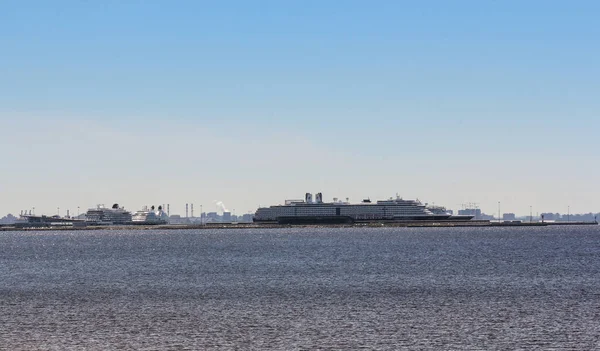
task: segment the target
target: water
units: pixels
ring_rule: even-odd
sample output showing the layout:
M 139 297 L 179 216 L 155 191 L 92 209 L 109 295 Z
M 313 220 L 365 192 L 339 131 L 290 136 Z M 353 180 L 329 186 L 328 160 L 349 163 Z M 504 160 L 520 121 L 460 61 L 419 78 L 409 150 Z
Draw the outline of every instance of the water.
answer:
M 109 350 L 113 349 L 160 350 L 192 350 L 211 349 L 264 350 L 363 349 L 526 350 L 585 350 L 600 349 L 600 228 L 595 226 L 574 227 L 516 228 L 380 228 L 166 231 L 0 232 L 0 350 Z

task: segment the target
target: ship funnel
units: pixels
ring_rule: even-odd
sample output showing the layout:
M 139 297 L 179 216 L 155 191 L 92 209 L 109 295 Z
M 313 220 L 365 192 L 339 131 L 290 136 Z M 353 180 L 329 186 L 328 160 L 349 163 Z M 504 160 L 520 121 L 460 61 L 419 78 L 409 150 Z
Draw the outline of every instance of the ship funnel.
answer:
M 323 203 L 322 195 L 323 194 L 319 192 L 319 193 L 316 194 L 316 203 Z
M 310 193 L 306 193 L 305 196 L 305 202 L 308 203 L 312 203 L 312 194 Z

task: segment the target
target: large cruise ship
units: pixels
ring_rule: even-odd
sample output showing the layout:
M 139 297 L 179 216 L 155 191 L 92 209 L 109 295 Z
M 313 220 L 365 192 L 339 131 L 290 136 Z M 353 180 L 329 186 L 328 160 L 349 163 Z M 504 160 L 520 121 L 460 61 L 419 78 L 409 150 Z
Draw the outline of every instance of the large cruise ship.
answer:
M 437 210 L 433 211 L 417 200 L 406 200 L 399 197 L 382 200 L 373 203 L 368 199 L 358 204 L 352 204 L 347 201 L 343 202 L 336 199 L 330 203 L 325 203 L 321 193 L 316 194 L 314 202 L 311 194 L 307 193 L 304 200 L 286 200 L 286 204 L 260 208 L 255 212 L 254 222 L 266 222 L 287 224 L 347 223 L 385 221 L 455 220 L 449 213 Z

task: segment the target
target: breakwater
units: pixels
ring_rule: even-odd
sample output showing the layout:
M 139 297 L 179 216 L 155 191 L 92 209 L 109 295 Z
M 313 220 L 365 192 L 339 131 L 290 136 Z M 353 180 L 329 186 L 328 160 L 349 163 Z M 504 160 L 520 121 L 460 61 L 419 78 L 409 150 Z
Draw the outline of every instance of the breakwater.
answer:
M 348 224 L 320 224 L 316 225 L 310 224 L 295 225 L 291 224 L 249 223 L 221 223 L 187 224 L 137 225 L 57 225 L 47 224 L 41 225 L 37 224 L 28 226 L 26 222 L 18 225 L 5 225 L 0 227 L 0 231 L 61 230 L 171 230 L 194 229 L 198 230 L 209 229 L 248 229 L 271 228 L 294 228 L 311 227 L 315 228 L 326 227 L 338 228 L 389 227 L 410 227 L 412 228 L 449 227 L 533 227 L 587 225 L 598 225 L 598 222 L 522 222 L 515 221 L 508 222 L 494 222 L 482 220 L 471 220 L 467 221 L 403 221 L 371 222 Z

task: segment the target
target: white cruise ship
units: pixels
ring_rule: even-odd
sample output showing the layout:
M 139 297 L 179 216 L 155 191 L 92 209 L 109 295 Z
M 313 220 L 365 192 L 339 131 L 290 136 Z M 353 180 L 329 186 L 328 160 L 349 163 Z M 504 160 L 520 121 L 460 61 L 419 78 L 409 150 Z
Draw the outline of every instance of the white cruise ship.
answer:
M 149 211 L 147 207 L 145 207 L 140 211 L 138 211 L 133 215 L 132 220 L 133 224 L 148 224 L 152 225 L 159 224 L 167 224 L 169 221 L 169 217 L 166 212 L 163 211 L 162 206 L 159 206 L 157 211 L 155 211 L 155 207 L 153 205 Z
M 287 200 L 284 205 L 277 205 L 258 209 L 255 214 L 254 221 L 287 224 L 347 223 L 381 221 L 408 221 L 431 220 L 448 220 L 452 216 L 446 212 L 432 211 L 417 200 L 406 200 L 399 197 L 382 200 L 373 203 L 367 199 L 358 204 L 352 204 L 347 201 L 343 202 L 336 199 L 330 203 L 323 202 L 321 193 L 316 194 L 314 202 L 311 194 L 307 193 L 304 200 Z
M 96 224 L 104 224 L 108 225 L 115 224 L 130 224 L 132 219 L 131 213 L 118 205 L 119 204 L 114 204 L 111 208 L 107 208 L 103 205 L 99 205 L 95 208 L 90 209 L 86 212 L 85 219 L 86 222 L 90 222 Z

